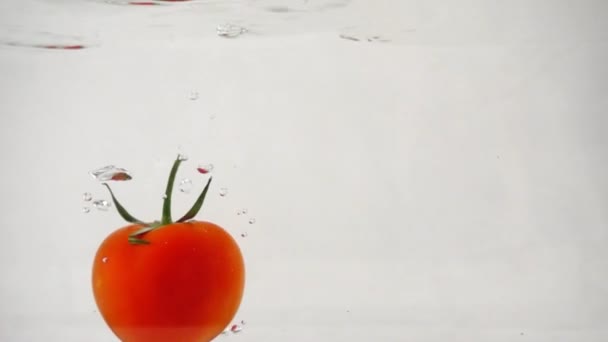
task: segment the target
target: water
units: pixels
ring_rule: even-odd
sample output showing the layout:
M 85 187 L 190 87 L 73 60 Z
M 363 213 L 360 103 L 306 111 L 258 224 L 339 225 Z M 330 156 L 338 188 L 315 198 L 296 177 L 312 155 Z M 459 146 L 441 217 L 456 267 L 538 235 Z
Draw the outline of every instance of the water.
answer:
M 410 39 L 412 27 L 416 22 L 407 19 L 414 15 L 410 12 L 389 11 L 390 6 L 386 6 L 386 10 L 378 12 L 379 5 L 372 12 L 366 2 L 347 0 L 288 0 L 284 1 L 254 0 L 234 0 L 228 1 L 206 0 L 181 2 L 116 0 L 63 0 L 60 5 L 53 6 L 51 1 L 42 2 L 23 0 L 20 7 L 27 11 L 30 19 L 26 24 L 19 20 L 19 10 L 7 3 L 0 7 L 4 19 L 0 26 L 0 44 L 17 48 L 34 48 L 78 51 L 108 46 L 142 44 L 143 40 L 138 43 L 132 41 L 130 35 L 144 34 L 160 44 L 173 44 L 188 41 L 194 44 L 212 36 L 237 40 L 253 37 L 278 37 L 297 34 L 321 32 L 334 32 L 337 40 L 341 34 L 354 37 L 361 41 L 382 34 L 382 40 L 397 42 Z M 360 20 L 365 13 L 384 20 Z M 133 26 L 133 31 L 118 30 L 118 26 Z M 196 101 L 200 97 L 193 92 L 189 98 Z M 134 25 L 134 21 L 140 21 L 145 25 Z M 59 20 L 48 20 L 50 15 Z M 82 20 L 71 20 L 75 15 Z M 98 25 L 86 25 L 95 21 Z
M 606 259 L 607 155 L 606 114 L 607 2 L 586 0 L 447 1 L 379 0 L 204 0 L 131 6 L 132 0 L 27 0 L 0 2 L 0 134 L 6 166 L 0 170 L 4 191 L 11 196 L 2 217 L 4 226 L 11 228 L 3 246 L 0 321 L 0 340 L 15 342 L 46 341 L 117 341 L 92 308 L 90 276 L 94 250 L 111 232 L 127 224 L 111 209 L 100 214 L 92 202 L 110 194 L 85 174 L 92 163 L 114 162 L 136 173 L 132 181 L 110 184 L 123 205 L 135 216 L 147 222 L 160 219 L 161 196 L 177 145 L 183 145 L 191 160 L 216 163 L 211 190 L 197 219 L 212 221 L 227 229 L 244 251 L 247 273 L 242 311 L 251 319 L 244 332 L 235 337 L 229 329 L 222 339 L 261 341 L 445 341 L 447 336 L 453 341 L 608 341 L 603 312 L 608 312 Z M 195 164 L 185 163 L 176 177 L 194 179 L 198 189 L 203 180 Z M 189 196 L 175 196 L 173 220 L 192 206 L 194 188 Z M 218 35 L 217 26 L 228 23 L 248 30 L 233 37 Z M 82 201 L 80 189 L 91 189 L 94 199 Z M 229 195 L 219 196 L 221 186 L 231 190 Z M 253 209 L 237 215 L 243 204 Z M 249 226 L 252 216 L 262 221 Z

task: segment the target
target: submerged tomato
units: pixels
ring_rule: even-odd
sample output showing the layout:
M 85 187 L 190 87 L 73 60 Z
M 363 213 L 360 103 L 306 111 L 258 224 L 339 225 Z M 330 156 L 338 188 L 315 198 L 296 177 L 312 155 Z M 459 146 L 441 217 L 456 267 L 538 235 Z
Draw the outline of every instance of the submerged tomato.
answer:
M 200 221 L 187 221 L 199 211 L 210 181 L 190 212 L 177 222 L 171 222 L 168 211 L 164 210 L 162 221 L 146 224 L 138 221 L 128 214 L 112 194 L 112 198 L 122 216 L 132 222 L 140 222 L 116 230 L 103 241 L 96 254 L 93 267 L 92 282 L 95 299 L 101 315 L 112 330 L 122 342 L 207 342 L 220 334 L 233 318 L 241 302 L 245 279 L 244 263 L 238 244 L 226 231 L 216 224 Z M 170 206 L 170 195 L 177 168 L 174 164 L 167 191 L 169 195 L 164 209 Z

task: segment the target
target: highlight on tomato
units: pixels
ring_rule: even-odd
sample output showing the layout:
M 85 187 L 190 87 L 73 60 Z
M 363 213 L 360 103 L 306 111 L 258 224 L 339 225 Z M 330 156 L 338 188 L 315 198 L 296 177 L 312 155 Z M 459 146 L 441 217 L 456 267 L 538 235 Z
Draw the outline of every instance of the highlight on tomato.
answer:
M 213 177 L 211 177 L 190 210 L 179 219 L 173 220 L 171 210 L 172 191 L 178 168 L 183 160 L 179 155 L 171 170 L 165 192 L 161 220 L 149 222 L 136 219 L 119 203 L 109 185 L 105 183 L 120 216 L 131 224 L 112 232 L 100 245 L 95 256 L 92 273 L 92 284 L 95 301 L 100 313 L 109 327 L 122 342 L 201 342 L 210 341 L 221 333 L 234 317 L 240 305 L 244 291 L 245 275 L 244 261 L 237 242 L 220 226 L 211 222 L 194 220 L 201 208 Z

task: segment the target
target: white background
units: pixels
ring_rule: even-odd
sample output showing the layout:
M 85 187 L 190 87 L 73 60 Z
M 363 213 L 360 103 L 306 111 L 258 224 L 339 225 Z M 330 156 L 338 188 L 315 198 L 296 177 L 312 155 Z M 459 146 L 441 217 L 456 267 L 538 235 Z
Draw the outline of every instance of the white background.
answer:
M 461 1 L 295 2 L 202 2 L 145 8 L 76 0 L 5 2 L 0 5 L 0 41 L 0 79 L 0 342 L 64 341 L 110 342 L 116 340 L 95 309 L 89 275 L 95 250 L 105 236 L 124 224 L 115 211 L 82 213 L 82 192 L 91 191 L 97 199 L 109 197 L 87 172 L 109 163 L 130 169 L 135 179 L 115 186 L 115 192 L 135 216 L 158 219 L 166 176 L 179 148 L 190 156 L 179 176 L 194 179 L 193 195 L 176 194 L 175 211 L 185 211 L 206 179 L 193 170 L 199 162 L 215 164 L 213 188 L 199 217 L 222 225 L 237 238 L 247 261 L 247 283 L 244 301 L 236 319 L 248 321 L 241 335 L 218 338 L 242 341 L 608 341 L 608 297 L 608 96 L 608 7 L 604 1 Z M 232 20 L 252 28 L 252 32 L 232 40 L 215 36 L 215 25 Z M 26 46 L 43 43 L 82 43 L 89 48 L 77 51 L 45 50 Z M 360 38 L 359 42 L 339 38 L 340 33 Z M 366 41 L 376 34 L 391 42 Z M 227 197 L 218 196 L 219 187 L 228 187 Z M 235 215 L 240 208 L 248 208 L 247 216 Z M 277 5 L 295 9 L 282 14 Z

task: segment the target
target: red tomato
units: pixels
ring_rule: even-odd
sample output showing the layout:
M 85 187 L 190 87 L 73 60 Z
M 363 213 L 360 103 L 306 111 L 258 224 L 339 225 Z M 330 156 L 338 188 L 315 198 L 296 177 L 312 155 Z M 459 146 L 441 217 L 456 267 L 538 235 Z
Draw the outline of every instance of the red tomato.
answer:
M 108 236 L 99 247 L 94 260 L 92 276 L 93 293 L 100 312 L 106 322 L 119 339 L 124 342 L 199 342 L 210 341 L 221 333 L 233 318 L 240 305 L 244 288 L 245 274 L 243 257 L 235 240 L 222 227 L 210 222 L 188 220 L 200 209 L 211 179 L 191 211 L 174 224 L 167 210 L 170 206 L 170 194 L 177 169 L 174 165 L 167 190 L 168 195 L 165 204 L 162 221 L 151 224 L 143 224 L 129 215 L 111 193 L 116 207 L 124 218 L 132 222 L 139 222 L 119 229 Z

